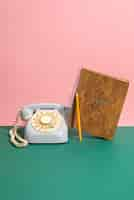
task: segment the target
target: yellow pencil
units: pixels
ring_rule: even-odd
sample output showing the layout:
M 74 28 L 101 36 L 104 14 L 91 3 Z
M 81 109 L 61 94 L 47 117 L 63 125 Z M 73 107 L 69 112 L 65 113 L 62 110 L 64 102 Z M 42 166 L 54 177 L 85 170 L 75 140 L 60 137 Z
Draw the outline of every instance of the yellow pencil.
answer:
M 80 110 L 80 106 L 79 97 L 78 93 L 76 91 L 76 109 L 77 121 L 78 131 L 80 142 L 82 142 L 82 135 L 81 122 Z

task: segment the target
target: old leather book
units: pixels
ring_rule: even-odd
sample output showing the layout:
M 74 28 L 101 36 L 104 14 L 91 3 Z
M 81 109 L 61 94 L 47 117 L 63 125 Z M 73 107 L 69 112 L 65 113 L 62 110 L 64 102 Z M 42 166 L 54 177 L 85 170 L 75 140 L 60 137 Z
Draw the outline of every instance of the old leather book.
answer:
M 119 79 L 109 76 L 93 71 L 91 71 L 86 69 L 82 69 L 80 73 L 80 77 L 79 82 L 77 87 L 77 91 L 79 95 L 80 104 L 81 118 L 81 122 L 82 130 L 94 136 L 100 137 L 108 139 L 112 139 L 112 138 L 115 133 L 116 128 L 118 123 L 123 106 L 128 89 L 129 83 L 128 81 Z M 75 100 L 74 103 L 71 121 L 72 125 L 72 127 L 76 127 L 76 123 Z

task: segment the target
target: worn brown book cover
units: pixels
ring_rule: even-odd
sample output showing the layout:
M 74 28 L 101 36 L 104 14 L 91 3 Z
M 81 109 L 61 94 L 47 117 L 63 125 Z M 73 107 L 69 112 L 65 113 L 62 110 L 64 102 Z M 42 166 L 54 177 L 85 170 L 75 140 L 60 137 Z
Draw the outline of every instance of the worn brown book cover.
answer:
M 82 69 L 80 73 L 80 77 L 77 89 L 79 96 L 80 103 L 81 121 L 82 130 L 94 136 L 101 137 L 108 139 L 112 139 L 113 136 L 115 132 L 119 119 L 123 106 L 128 89 L 129 83 L 128 81 L 115 78 L 93 71 L 88 70 L 86 69 Z M 75 100 L 74 103 L 72 117 L 72 126 L 76 128 L 76 121 Z

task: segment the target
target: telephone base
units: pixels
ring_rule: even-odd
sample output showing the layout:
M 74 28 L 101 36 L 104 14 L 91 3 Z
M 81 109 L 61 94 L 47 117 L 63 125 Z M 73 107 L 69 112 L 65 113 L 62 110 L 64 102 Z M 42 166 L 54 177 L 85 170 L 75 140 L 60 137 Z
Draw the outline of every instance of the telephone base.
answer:
M 51 133 L 40 133 L 35 130 L 29 122 L 25 129 L 25 138 L 28 142 L 29 143 L 50 143 L 48 144 L 53 143 L 51 144 L 58 143 L 67 143 L 68 141 L 68 128 L 64 120 L 62 121 L 62 125 L 57 129 L 53 132 Z

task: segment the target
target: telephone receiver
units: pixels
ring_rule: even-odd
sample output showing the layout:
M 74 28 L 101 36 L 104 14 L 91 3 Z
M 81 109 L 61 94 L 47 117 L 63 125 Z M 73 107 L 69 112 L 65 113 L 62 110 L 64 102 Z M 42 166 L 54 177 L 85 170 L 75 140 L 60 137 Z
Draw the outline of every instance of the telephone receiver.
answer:
M 68 140 L 68 115 L 71 109 L 60 104 L 50 103 L 42 103 L 40 104 L 33 104 L 25 106 L 21 109 L 18 111 L 15 124 L 11 130 L 10 128 L 9 134 L 10 138 L 10 142 L 17 147 L 24 147 L 28 145 L 28 143 L 66 143 Z M 21 137 L 18 133 L 19 126 L 18 123 L 19 119 L 20 119 L 26 122 L 26 125 L 24 129 L 24 138 Z

